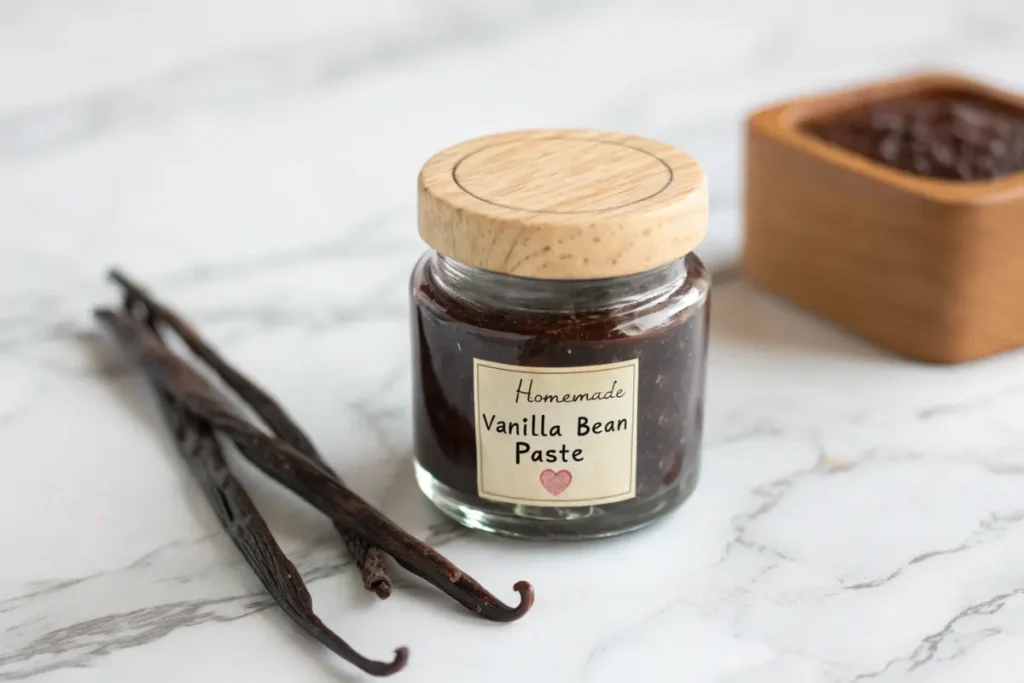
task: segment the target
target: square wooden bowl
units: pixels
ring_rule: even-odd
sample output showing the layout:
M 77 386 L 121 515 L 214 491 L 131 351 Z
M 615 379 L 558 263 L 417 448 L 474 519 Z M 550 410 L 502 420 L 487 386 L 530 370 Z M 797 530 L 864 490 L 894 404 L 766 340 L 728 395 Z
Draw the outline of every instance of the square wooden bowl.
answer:
M 943 363 L 966 362 L 1024 345 L 1024 172 L 991 181 L 963 182 L 927 178 L 898 170 L 823 140 L 802 129 L 805 123 L 875 102 L 930 92 L 960 92 L 1024 110 L 1024 98 L 958 75 L 928 73 L 795 100 L 759 111 L 748 119 L 745 234 L 742 259 L 744 270 L 755 284 L 876 343 L 912 359 Z

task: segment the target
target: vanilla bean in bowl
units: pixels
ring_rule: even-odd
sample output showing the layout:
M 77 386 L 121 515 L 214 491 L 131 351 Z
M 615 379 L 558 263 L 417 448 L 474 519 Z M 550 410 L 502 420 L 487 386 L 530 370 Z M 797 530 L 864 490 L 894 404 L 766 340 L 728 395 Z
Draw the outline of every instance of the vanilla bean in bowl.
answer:
M 320 458 L 309 440 L 274 401 L 220 357 L 183 319 L 118 273 L 113 277 L 126 291 L 126 311 L 99 310 L 96 315 L 140 366 L 156 393 L 178 437 L 179 449 L 203 484 L 222 524 L 277 602 L 293 620 L 345 659 L 369 673 L 379 675 L 392 674 L 404 665 L 406 653 L 399 648 L 392 663 L 370 661 L 352 650 L 313 616 L 306 590 L 294 566 L 288 562 L 242 488 L 212 450 L 218 436 L 228 440 L 259 469 L 300 496 L 332 520 L 340 532 L 386 554 L 469 609 L 489 620 L 507 622 L 521 618 L 533 604 L 533 588 L 523 580 L 513 586 L 520 595 L 519 605 L 509 607 L 431 547 L 402 530 L 345 485 Z M 244 418 L 194 367 L 167 348 L 157 331 L 164 326 L 174 330 L 275 431 L 273 437 Z M 206 456 L 201 471 L 196 463 L 196 447 Z M 210 435 L 197 446 L 197 435 Z

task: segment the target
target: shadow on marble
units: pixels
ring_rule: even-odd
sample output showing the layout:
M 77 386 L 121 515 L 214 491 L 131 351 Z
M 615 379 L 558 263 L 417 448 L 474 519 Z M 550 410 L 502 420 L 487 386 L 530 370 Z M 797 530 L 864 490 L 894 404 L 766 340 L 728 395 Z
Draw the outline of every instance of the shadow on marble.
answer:
M 741 277 L 727 279 L 714 287 L 712 296 L 711 333 L 712 343 L 724 341 L 731 345 L 780 352 L 875 361 L 885 364 L 905 361 L 776 297 L 761 291 Z

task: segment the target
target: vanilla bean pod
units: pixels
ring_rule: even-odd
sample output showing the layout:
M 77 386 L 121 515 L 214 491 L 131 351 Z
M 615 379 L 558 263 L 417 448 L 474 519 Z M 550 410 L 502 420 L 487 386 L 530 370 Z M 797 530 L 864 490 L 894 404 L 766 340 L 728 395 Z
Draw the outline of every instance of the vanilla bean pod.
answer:
M 191 411 L 209 422 L 216 431 L 232 440 L 243 454 L 261 470 L 287 487 L 339 524 L 355 530 L 406 568 L 440 589 L 468 609 L 494 621 L 512 621 L 524 615 L 532 605 L 533 591 L 529 583 L 520 580 L 513 587 L 521 596 L 519 605 L 513 608 L 503 603 L 432 548 L 399 528 L 353 492 L 335 480 L 324 476 L 323 470 L 292 446 L 253 427 L 222 401 L 206 380 L 187 364 L 164 348 L 153 332 L 133 318 L 101 311 L 97 314 L 114 328 L 123 344 L 144 368 L 147 374 Z
M 319 453 L 312 441 L 298 425 L 270 395 L 227 362 L 218 352 L 205 341 L 191 325 L 175 312 L 155 299 L 150 294 L 119 271 L 113 269 L 108 276 L 120 286 L 135 305 L 144 306 L 154 323 L 167 325 L 197 357 L 208 365 L 260 418 L 274 434 L 309 458 L 340 485 L 345 485 Z M 353 531 L 334 524 L 361 573 L 365 588 L 384 599 L 390 596 L 393 585 L 379 550 Z
M 233 475 L 226 461 L 211 425 L 187 409 L 147 373 L 165 420 L 173 436 L 177 450 L 201 488 L 222 526 L 273 599 L 295 624 L 337 655 L 367 673 L 377 676 L 388 676 L 404 668 L 408 658 L 408 650 L 403 647 L 397 648 L 392 663 L 369 659 L 357 652 L 321 621 L 313 611 L 312 599 L 297 569 L 280 548 L 262 516 L 242 486 Z M 103 312 L 97 315 L 121 338 L 122 322 L 130 313 Z

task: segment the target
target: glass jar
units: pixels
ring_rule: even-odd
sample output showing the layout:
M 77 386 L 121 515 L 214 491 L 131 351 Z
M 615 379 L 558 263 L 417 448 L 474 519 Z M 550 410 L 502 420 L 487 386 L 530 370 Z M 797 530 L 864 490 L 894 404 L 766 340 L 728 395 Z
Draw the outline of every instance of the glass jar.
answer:
M 432 248 L 419 260 L 412 274 L 413 410 L 417 481 L 427 497 L 445 513 L 471 528 L 528 538 L 585 538 L 613 535 L 644 526 L 679 506 L 695 488 L 699 471 L 710 283 L 702 263 L 691 251 L 706 231 L 707 191 L 702 170 L 683 152 L 643 138 L 585 131 L 528 131 L 474 139 L 445 151 L 429 160 L 420 176 L 420 233 Z

